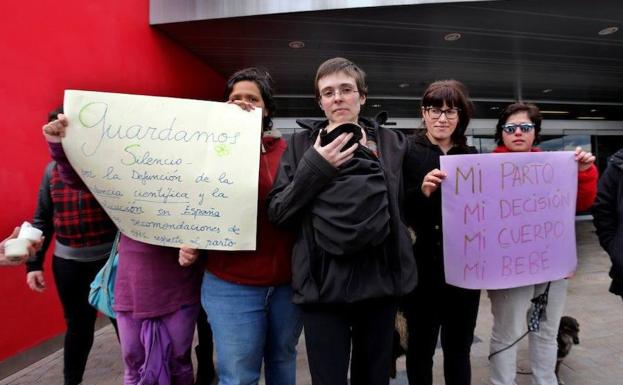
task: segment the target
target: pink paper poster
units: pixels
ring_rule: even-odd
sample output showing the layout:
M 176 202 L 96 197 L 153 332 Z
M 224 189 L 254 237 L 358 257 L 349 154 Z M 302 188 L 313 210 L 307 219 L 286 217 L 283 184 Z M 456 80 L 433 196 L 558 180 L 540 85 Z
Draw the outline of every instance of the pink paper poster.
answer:
M 458 287 L 494 289 L 516 287 L 556 280 L 569 276 L 576 268 L 577 263 L 575 229 L 575 210 L 577 190 L 577 163 L 572 152 L 534 152 L 524 153 L 462 155 L 442 156 L 440 166 L 448 175 L 442 184 L 442 207 L 444 262 L 446 281 Z

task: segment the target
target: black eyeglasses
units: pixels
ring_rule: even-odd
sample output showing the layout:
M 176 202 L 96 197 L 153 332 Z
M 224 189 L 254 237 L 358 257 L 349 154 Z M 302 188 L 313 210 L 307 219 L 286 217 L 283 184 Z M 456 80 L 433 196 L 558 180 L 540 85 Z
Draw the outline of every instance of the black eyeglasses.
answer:
M 435 107 L 425 107 L 425 109 L 428 113 L 430 117 L 434 119 L 439 119 L 443 113 L 444 115 L 445 113 L 446 118 L 450 120 L 452 120 L 458 118 L 458 116 L 460 109 L 458 108 L 452 108 L 443 110 L 443 109 Z
M 518 128 L 520 129 L 522 133 L 527 133 L 531 131 L 536 127 L 533 123 L 524 123 L 518 124 L 512 123 L 508 123 L 503 125 L 502 126 L 502 131 L 507 134 L 513 134 L 516 130 Z

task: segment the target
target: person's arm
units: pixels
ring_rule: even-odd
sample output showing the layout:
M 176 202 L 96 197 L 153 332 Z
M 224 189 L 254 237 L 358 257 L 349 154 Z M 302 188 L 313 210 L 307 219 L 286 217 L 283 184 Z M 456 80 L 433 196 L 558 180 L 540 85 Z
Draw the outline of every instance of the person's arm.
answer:
M 26 268 L 27 272 L 26 279 L 27 286 L 34 291 L 41 292 L 45 290 L 46 286 L 43 274 L 43 266 L 45 255 L 49 247 L 54 232 L 53 217 L 53 203 L 51 198 L 50 183 L 53 168 L 55 167 L 55 162 L 50 162 L 46 168 L 40 185 L 37 205 L 33 219 L 33 227 L 37 228 L 42 231 L 44 238 L 43 244 L 41 248 L 35 255 L 34 259 L 30 260 L 26 263 Z
M 39 187 L 38 200 L 33 219 L 32 226 L 42 231 L 44 237 L 44 241 L 41 249 L 36 253 L 34 258 L 26 263 L 27 272 L 36 271 L 42 271 L 45 255 L 50 244 L 54 232 L 53 221 L 53 206 L 51 198 L 50 185 L 51 176 L 55 163 L 51 161 L 46 168 Z
M 614 240 L 619 224 L 618 220 L 617 199 L 617 193 L 619 186 L 621 174 L 621 170 L 616 170 L 614 165 L 610 164 L 600 179 L 596 198 L 592 210 L 596 231 L 600 244 L 605 251 L 609 253 L 614 262 L 614 255 L 611 253 Z M 623 267 L 623 261 L 621 261 L 621 267 Z
M 585 151 L 580 147 L 576 147 L 575 152 L 575 159 L 578 163 L 578 188 L 576 204 L 576 211 L 584 211 L 589 209 L 595 200 L 598 175 L 597 170 L 594 164 L 596 157 L 591 152 Z
M 338 169 L 328 161 L 312 146 L 305 149 L 297 148 L 296 140 L 303 140 L 303 138 L 293 134 L 288 141 L 288 146 L 281 159 L 278 173 L 272 189 L 267 198 L 269 221 L 275 224 L 282 225 L 295 222 L 301 212 L 325 186 L 329 182 L 337 175 Z M 297 151 L 305 151 L 297 165 Z M 328 145 L 329 146 L 341 138 L 340 137 Z M 316 142 L 319 144 L 319 138 Z
M 588 169 L 582 171 L 578 171 L 578 186 L 576 206 L 576 211 L 585 211 L 591 208 L 595 200 L 597 193 L 598 173 L 596 165 L 592 164 Z

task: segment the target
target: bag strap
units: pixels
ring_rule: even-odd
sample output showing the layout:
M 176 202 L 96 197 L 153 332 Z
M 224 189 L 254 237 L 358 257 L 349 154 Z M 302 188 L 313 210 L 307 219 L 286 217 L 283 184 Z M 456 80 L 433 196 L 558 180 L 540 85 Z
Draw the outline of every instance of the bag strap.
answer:
M 530 328 L 528 328 L 528 330 L 522 335 L 509 345 L 499 350 L 492 353 L 488 356 L 488 360 L 491 360 L 492 357 L 507 350 L 518 343 L 519 342 L 531 332 Z M 540 295 L 544 296 L 544 305 L 546 308 L 548 301 L 548 297 L 549 291 L 551 284 L 551 280 L 547 285 L 545 291 Z M 536 297 L 532 299 L 531 298 L 531 302 L 534 302 L 535 299 L 539 297 L 539 296 Z M 539 322 L 542 316 L 542 315 L 539 316 Z
M 101 286 L 107 291 L 107 283 L 109 279 L 113 265 L 113 261 L 118 252 L 118 244 L 120 237 L 120 232 L 117 232 L 116 236 L 113 243 L 108 259 L 104 266 L 102 270 L 102 281 Z
M 111 256 L 113 256 L 118 253 L 118 245 L 120 238 L 120 234 L 122 234 L 118 231 L 116 234 L 111 250 Z M 110 255 L 109 258 L 111 258 Z

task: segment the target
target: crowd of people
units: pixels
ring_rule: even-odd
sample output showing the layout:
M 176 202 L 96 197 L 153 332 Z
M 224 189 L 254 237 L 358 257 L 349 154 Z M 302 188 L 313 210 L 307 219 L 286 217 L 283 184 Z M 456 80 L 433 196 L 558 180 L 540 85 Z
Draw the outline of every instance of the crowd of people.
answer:
M 316 100 L 326 119 L 297 121 L 302 129 L 285 140 L 271 122 L 276 110 L 270 74 L 263 70 L 248 67 L 233 74 L 226 83 L 226 101 L 246 111 L 263 110 L 259 176 L 256 250 L 250 251 L 216 251 L 150 245 L 120 234 L 114 308 L 124 367 L 124 384 L 210 384 L 217 376 L 219 385 L 258 384 L 263 369 L 267 385 L 296 384 L 296 346 L 303 329 L 312 384 L 343 385 L 356 385 L 389 383 L 396 313 L 400 308 L 406 316 L 408 333 L 407 372 L 410 385 L 433 385 L 433 357 L 439 336 L 444 357 L 444 376 L 446 385 L 469 385 L 471 381 L 470 353 L 481 295 L 480 290 L 460 288 L 445 282 L 441 190 L 448 173 L 440 167 L 440 156 L 477 153 L 468 143 L 466 131 L 474 109 L 466 86 L 456 80 L 435 81 L 427 87 L 421 99 L 422 129 L 408 136 L 360 115 L 369 93 L 365 72 L 350 60 L 335 57 L 319 65 L 314 82 Z M 42 273 L 43 259 L 52 237 L 56 233 L 52 266 L 67 325 L 64 376 L 65 385 L 80 385 L 92 341 L 95 312 L 87 303 L 88 285 L 108 257 L 117 230 L 69 163 L 60 144 L 69 124 L 65 115 L 54 113 L 43 129 L 53 160 L 46 168 L 33 225 L 44 231 L 45 241 L 31 244 L 26 255 L 7 260 L 0 242 L 0 265 L 27 263 L 27 285 L 37 292 L 46 288 Z M 495 385 L 515 384 L 517 339 L 527 330 L 526 317 L 535 296 L 548 292 L 547 318 L 542 320 L 540 330 L 529 333 L 530 359 L 534 385 L 556 385 L 556 334 L 566 299 L 567 278 L 528 286 L 488 290 L 494 321 L 490 344 L 490 382 Z M 577 211 L 589 210 L 597 196 L 593 211 L 600 242 L 613 259 L 611 292 L 623 296 L 623 221 L 622 190 L 623 153 L 617 153 L 599 183 L 594 155 L 577 147 L 575 154 L 578 171 Z M 542 119 L 537 106 L 519 101 L 504 108 L 493 133 L 498 145 L 494 153 L 537 152 Z M 199 374 L 195 379 L 190 355 L 195 324 L 200 333 Z M 212 340 L 217 357 L 216 371 L 212 365 Z M 18 227 L 9 238 L 16 238 Z

